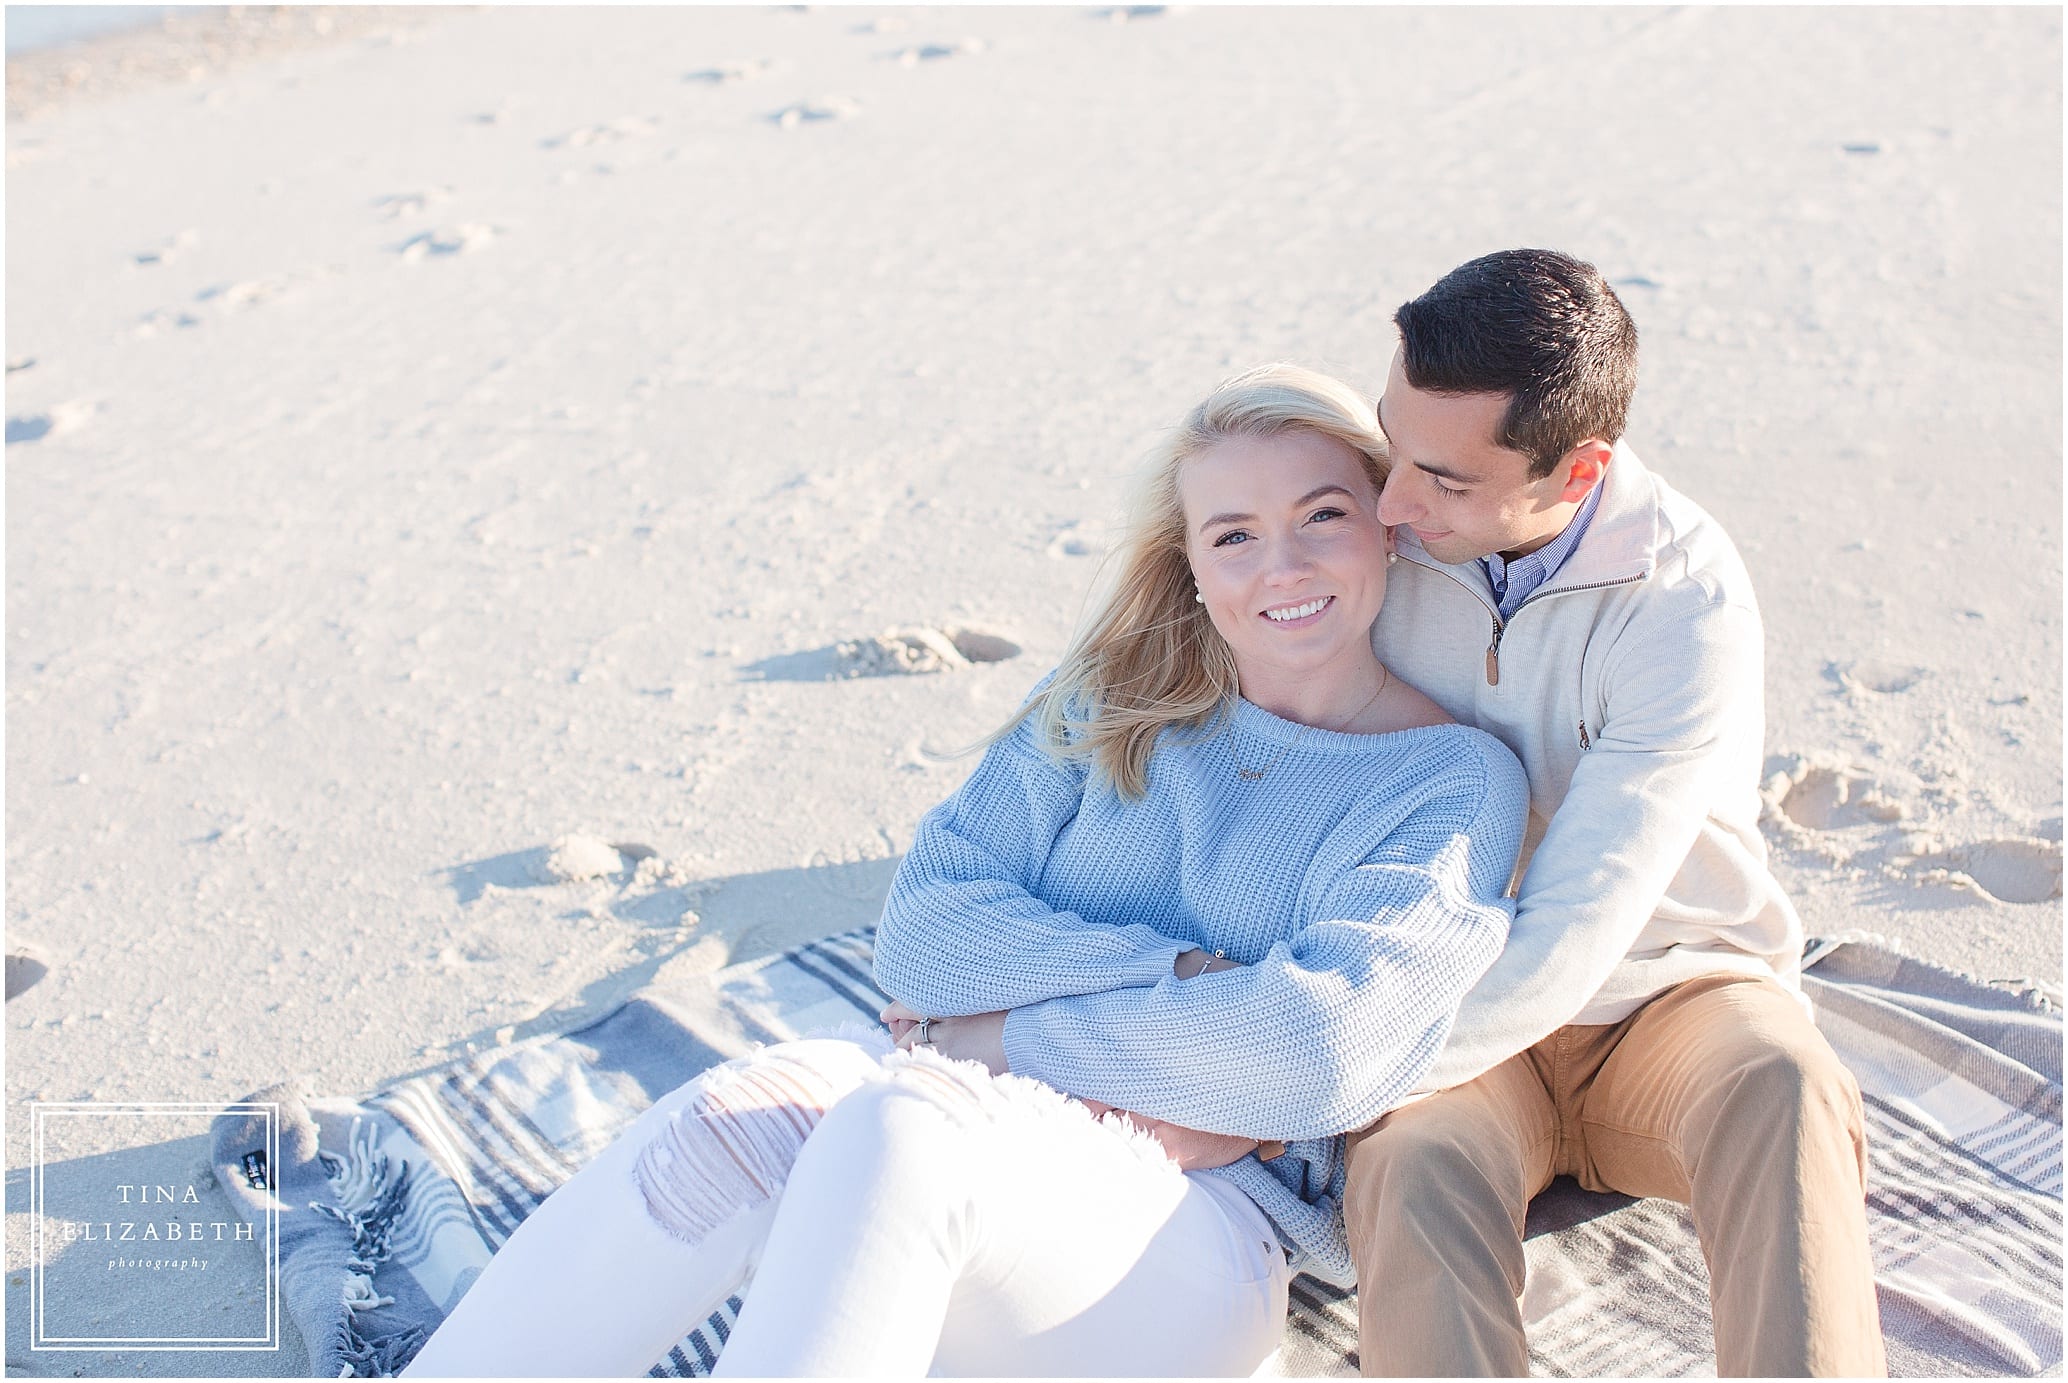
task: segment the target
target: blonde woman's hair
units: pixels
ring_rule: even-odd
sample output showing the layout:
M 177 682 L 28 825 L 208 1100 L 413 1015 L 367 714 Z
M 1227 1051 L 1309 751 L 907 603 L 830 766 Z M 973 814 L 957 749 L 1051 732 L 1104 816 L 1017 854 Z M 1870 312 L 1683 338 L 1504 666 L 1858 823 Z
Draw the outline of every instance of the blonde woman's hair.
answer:
M 1230 437 L 1262 437 L 1303 430 L 1340 440 L 1358 454 L 1375 493 L 1384 485 L 1389 457 L 1372 402 L 1332 377 L 1286 362 L 1253 368 L 1224 382 L 1191 411 L 1150 459 L 1123 538 L 1106 562 L 1110 577 L 1096 593 L 1055 674 L 994 737 L 1003 738 L 1030 716 L 1048 751 L 1063 760 L 1086 761 L 1125 798 L 1139 798 L 1146 790 L 1148 762 L 1160 735 L 1170 728 L 1207 728 L 1239 690 L 1234 655 L 1195 596 L 1177 477 L 1184 462 Z

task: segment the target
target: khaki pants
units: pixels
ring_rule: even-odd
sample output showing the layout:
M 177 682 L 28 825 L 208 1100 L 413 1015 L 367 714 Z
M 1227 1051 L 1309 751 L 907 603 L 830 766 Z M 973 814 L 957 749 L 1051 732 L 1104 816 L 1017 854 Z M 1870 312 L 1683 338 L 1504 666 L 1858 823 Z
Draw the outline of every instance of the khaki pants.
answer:
M 1718 1372 L 1724 1376 L 1879 1376 L 1887 1373 L 1864 1217 L 1865 1146 L 1858 1086 L 1788 992 L 1771 980 L 1718 974 L 1678 984 L 1618 1024 L 1568 1027 L 1467 1084 L 1403 1107 L 1350 1139 L 1345 1215 L 1360 1278 L 1360 1354 L 1368 1376 L 1525 1376 L 1529 1360 L 1518 1302 L 1526 1277 L 1522 1235 L 1528 1201 L 1561 1173 L 1591 1189 L 1670 1198 L 1688 1204 L 1710 1272 Z

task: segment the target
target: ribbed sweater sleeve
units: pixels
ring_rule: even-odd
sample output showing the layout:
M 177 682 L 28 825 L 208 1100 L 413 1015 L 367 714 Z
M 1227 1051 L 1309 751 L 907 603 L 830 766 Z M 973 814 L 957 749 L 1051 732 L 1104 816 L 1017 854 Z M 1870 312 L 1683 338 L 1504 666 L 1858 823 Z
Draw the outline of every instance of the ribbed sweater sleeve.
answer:
M 1063 995 L 1090 994 L 1117 987 L 1151 985 L 1172 974 L 1173 959 L 1189 946 L 1142 924 L 1105 924 L 1047 905 L 1035 892 L 1057 838 L 1078 813 L 1085 787 L 1085 773 L 1045 752 L 1029 719 L 989 749 L 962 788 L 923 818 L 890 890 L 875 944 L 875 977 L 882 991 L 930 1016 L 947 1017 L 1006 1010 Z
M 1513 911 L 1504 895 L 1520 843 L 1528 791 L 1518 762 L 1482 735 L 1460 731 L 1444 736 L 1443 751 L 1400 754 L 1324 841 L 1307 870 L 1296 917 L 1266 952 L 1225 973 L 1052 999 L 1015 1009 L 1005 1027 L 1005 1048 L 1012 1070 L 1074 1093 L 1194 1128 L 1283 1140 L 1326 1137 L 1366 1125 L 1406 1095 L 1440 1048 L 1464 993 L 1500 953 Z M 1266 851 L 1275 843 L 1263 837 L 1224 840 L 1225 849 Z

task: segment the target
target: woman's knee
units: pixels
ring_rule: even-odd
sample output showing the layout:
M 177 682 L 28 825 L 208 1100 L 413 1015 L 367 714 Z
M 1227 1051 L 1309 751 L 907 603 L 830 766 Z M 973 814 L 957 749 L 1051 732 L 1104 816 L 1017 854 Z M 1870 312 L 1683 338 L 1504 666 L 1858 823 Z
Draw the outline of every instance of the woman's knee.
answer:
M 695 1244 L 743 1208 L 763 1203 L 779 1194 L 805 1141 L 830 1110 L 875 1074 L 888 1044 L 834 1039 L 813 1039 L 768 1047 L 699 1076 L 694 1094 L 643 1146 L 633 1170 L 650 1218 L 676 1238 Z
M 1006 1167 L 1036 1149 L 1062 1156 L 1111 1151 L 1122 1142 L 1079 1104 L 1046 1085 L 1020 1077 L 995 1076 L 976 1063 L 943 1059 L 927 1051 L 894 1055 L 875 1078 L 840 1103 L 817 1128 L 808 1156 L 821 1166 L 837 1161 L 841 1176 L 858 1176 L 886 1196 L 902 1185 L 922 1200 L 939 1201 L 979 1195 Z
M 880 1155 L 905 1170 L 917 1171 L 937 1162 L 961 1157 L 970 1138 L 992 1122 L 995 1114 L 987 1084 L 994 1078 L 974 1064 L 899 1055 L 886 1064 L 876 1077 L 853 1092 L 825 1122 L 819 1134 L 829 1149 L 837 1145 L 844 1159 Z

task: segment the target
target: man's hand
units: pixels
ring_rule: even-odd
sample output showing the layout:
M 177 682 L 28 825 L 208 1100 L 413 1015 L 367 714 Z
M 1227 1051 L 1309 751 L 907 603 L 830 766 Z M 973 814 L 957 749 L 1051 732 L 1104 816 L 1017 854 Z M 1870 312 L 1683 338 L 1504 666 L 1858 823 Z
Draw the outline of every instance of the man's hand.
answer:
M 1232 1135 L 1210 1133 L 1165 1122 L 1090 1099 L 1080 1100 L 1100 1119 L 1121 1119 L 1157 1140 L 1170 1158 L 1186 1171 L 1208 1169 L 1229 1165 L 1261 1147 L 1258 1140 Z
M 1259 1149 L 1258 1140 L 1233 1135 L 1210 1133 L 1148 1118 L 1131 1112 L 1122 1112 L 1118 1115 L 1158 1140 L 1170 1158 L 1186 1171 L 1216 1168 L 1229 1165 Z

